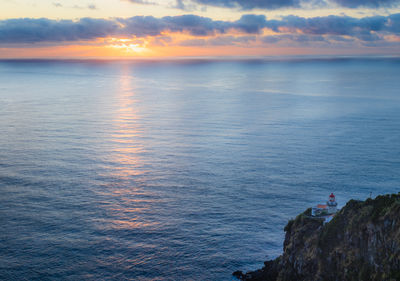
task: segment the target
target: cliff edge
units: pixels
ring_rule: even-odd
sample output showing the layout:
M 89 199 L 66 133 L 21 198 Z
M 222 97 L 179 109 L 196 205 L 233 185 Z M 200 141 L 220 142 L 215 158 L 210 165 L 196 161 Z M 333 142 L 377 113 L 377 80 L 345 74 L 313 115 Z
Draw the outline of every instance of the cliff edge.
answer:
M 266 261 L 263 268 L 256 271 L 244 273 L 237 271 L 233 275 L 242 280 L 262 281 L 339 281 L 343 280 L 356 281 L 363 280 L 390 281 L 400 280 L 400 192 L 399 194 L 385 195 L 363 201 L 350 200 L 334 217 L 329 223 L 324 224 L 322 220 L 310 217 L 311 209 L 307 210 L 289 222 L 284 229 L 286 233 L 284 244 L 283 254 L 274 260 Z

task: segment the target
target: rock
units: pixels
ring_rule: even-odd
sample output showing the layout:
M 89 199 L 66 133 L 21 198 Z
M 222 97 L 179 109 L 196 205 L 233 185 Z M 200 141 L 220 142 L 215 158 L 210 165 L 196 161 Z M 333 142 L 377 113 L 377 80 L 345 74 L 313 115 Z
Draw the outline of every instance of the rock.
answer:
M 244 276 L 243 272 L 241 271 L 235 271 L 232 275 L 239 279 L 239 280 L 243 280 Z
M 285 229 L 286 233 L 284 244 L 283 254 L 275 260 L 266 261 L 262 269 L 244 274 L 235 271 L 234 275 L 241 280 L 266 281 L 336 281 L 347 280 L 361 281 L 365 280 L 378 281 L 390 281 L 400 280 L 400 193 L 398 194 L 386 195 L 364 201 L 350 200 L 335 216 L 330 222 L 324 225 L 322 221 L 311 218 L 304 213 L 289 221 Z

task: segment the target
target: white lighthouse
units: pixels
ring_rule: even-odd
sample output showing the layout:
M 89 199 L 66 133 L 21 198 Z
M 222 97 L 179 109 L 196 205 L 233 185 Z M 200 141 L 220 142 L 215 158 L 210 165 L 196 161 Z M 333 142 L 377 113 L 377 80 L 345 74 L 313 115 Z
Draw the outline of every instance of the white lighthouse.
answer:
M 328 213 L 329 214 L 335 214 L 337 211 L 337 204 L 335 196 L 332 192 L 330 196 L 329 195 L 329 200 L 327 201 Z

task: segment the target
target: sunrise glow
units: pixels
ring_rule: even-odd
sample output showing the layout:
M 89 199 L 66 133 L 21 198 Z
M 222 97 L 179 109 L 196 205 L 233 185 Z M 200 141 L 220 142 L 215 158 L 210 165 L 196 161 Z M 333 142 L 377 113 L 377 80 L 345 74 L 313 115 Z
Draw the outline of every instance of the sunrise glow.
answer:
M 129 58 L 142 57 L 219 56 L 258 56 L 326 54 L 337 55 L 363 55 L 367 54 L 384 55 L 400 55 L 400 8 L 398 0 L 375 0 L 370 2 L 330 0 L 318 2 L 307 0 L 297 2 L 263 1 L 222 1 L 211 2 L 203 0 L 177 1 L 175 3 L 161 0 L 151 2 L 120 0 L 107 1 L 101 0 L 88 2 L 76 1 L 53 1 L 47 0 L 34 4 L 26 0 L 22 0 L 18 2 L 10 1 L 3 2 L 0 14 L 0 58 L 31 58 L 54 57 L 65 58 L 74 57 L 101 58 L 124 57 Z

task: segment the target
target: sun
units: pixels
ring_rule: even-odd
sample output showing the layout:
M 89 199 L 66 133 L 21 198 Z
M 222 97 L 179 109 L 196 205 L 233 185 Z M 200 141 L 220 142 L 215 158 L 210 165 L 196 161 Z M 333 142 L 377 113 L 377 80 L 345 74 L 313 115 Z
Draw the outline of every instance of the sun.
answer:
M 148 45 L 147 41 L 141 40 L 122 38 L 109 38 L 111 39 L 107 39 L 108 43 L 106 46 L 110 48 L 117 49 L 126 54 L 146 54 L 150 52 L 150 49 L 146 46 Z

